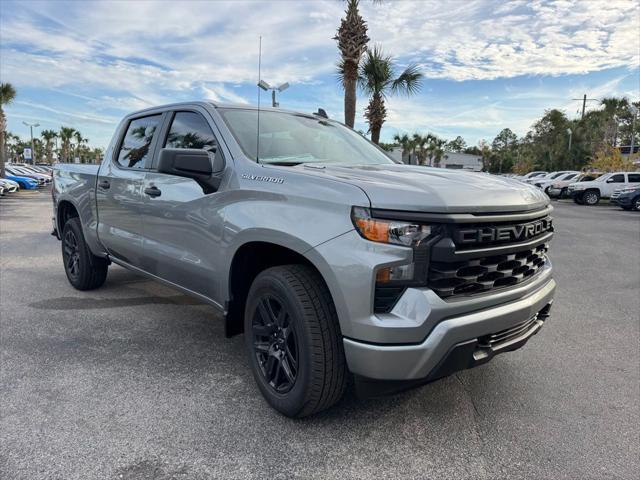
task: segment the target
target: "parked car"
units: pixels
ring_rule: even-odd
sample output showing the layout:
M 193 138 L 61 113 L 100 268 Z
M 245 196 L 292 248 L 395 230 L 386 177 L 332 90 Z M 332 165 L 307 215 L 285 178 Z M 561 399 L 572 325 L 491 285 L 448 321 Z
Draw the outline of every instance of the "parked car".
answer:
M 4 178 L 11 180 L 19 184 L 20 188 L 29 189 L 37 189 L 39 185 L 38 181 L 30 177 L 26 177 L 17 175 L 12 175 L 7 170 Z
M 26 171 L 35 173 L 46 176 L 50 179 L 52 176 L 52 172 L 38 166 L 33 165 L 21 164 L 12 164 L 12 165 L 20 168 Z
M 548 189 L 546 193 L 549 197 L 557 199 L 569 197 L 568 190 L 568 186 L 573 183 L 596 180 L 595 179 L 602 175 L 602 173 L 580 173 L 572 179 L 560 180 L 556 179 Z
M 533 171 L 521 176 L 512 177 L 519 181 L 527 183 L 528 180 L 535 178 L 541 177 L 547 174 L 549 172 L 543 171 Z
M 568 171 L 556 171 L 545 174 L 537 176 L 531 177 L 525 180 L 523 180 L 527 183 L 534 185 L 538 182 L 540 182 L 548 180 L 553 179 L 565 173 L 570 172 Z
M 19 184 L 16 182 L 8 179 L 0 178 L 0 185 L 4 187 L 5 188 L 5 192 L 9 193 L 13 193 L 18 191 L 19 189 Z
M 35 172 L 24 167 L 12 165 L 11 166 L 7 165 L 5 169 L 9 174 L 23 176 L 32 178 L 38 181 L 39 186 L 43 186 L 49 184 L 51 181 L 51 177 L 40 173 Z
M 610 202 L 619 206 L 625 210 L 640 210 L 640 186 L 632 186 L 617 190 L 611 195 Z
M 38 173 L 46 174 L 47 175 L 52 176 L 52 170 L 40 165 L 22 164 L 15 164 L 22 167 L 25 167 Z
M 575 182 L 575 178 L 581 173 L 577 171 L 567 171 L 565 172 L 557 172 L 553 175 L 549 175 L 544 177 L 540 179 L 535 179 L 531 183 L 542 190 L 548 194 L 548 190 L 552 185 L 556 181 L 571 181 L 571 180 Z
M 244 333 L 246 351 L 256 383 L 269 404 L 287 416 L 302 417 L 328 408 L 340 399 L 352 373 L 359 393 L 401 388 L 428 382 L 487 361 L 496 354 L 520 348 L 542 327 L 549 315 L 556 287 L 547 253 L 553 230 L 549 197 L 535 187 L 505 178 L 461 171 L 397 164 L 364 137 L 325 116 L 250 107 L 196 102 L 157 107 L 131 114 L 121 122 L 100 165 L 57 164 L 54 169 L 54 232 L 62 242 L 62 263 L 70 284 L 81 291 L 102 286 L 111 262 L 169 284 L 218 308 L 224 315 L 227 336 Z
M 0 196 L 4 196 L 5 192 L 5 190 L 4 186 L 0 185 Z
M 581 182 L 573 183 L 568 186 L 568 192 L 577 204 L 595 205 L 599 202 L 601 198 L 609 198 L 613 193 L 616 190 L 633 185 L 640 184 L 640 172 L 616 172 L 604 174 L 592 181 Z

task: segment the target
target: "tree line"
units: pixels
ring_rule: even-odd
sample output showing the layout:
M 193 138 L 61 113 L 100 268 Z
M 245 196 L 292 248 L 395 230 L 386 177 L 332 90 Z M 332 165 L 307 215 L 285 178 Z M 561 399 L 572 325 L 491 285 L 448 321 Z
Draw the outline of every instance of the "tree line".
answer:
M 41 163 L 68 162 L 74 162 L 76 158 L 82 163 L 98 163 L 103 153 L 103 148 L 88 146 L 89 139 L 84 137 L 80 131 L 70 127 L 62 126 L 58 131 L 49 129 L 42 130 L 39 137 L 34 136 L 33 143 L 34 150 L 33 155 L 37 162 Z M 25 148 L 31 148 L 31 138 L 24 139 L 7 131 L 5 135 L 5 148 L 8 160 L 13 161 L 22 161 L 23 152 Z
M 404 160 L 410 157 L 419 165 L 438 166 L 448 152 L 473 154 L 482 158 L 484 171 L 492 173 L 524 173 L 534 170 L 579 170 L 588 168 L 600 171 L 635 169 L 633 161 L 640 158 L 638 154 L 622 155 L 619 146 L 630 146 L 633 134 L 635 152 L 640 144 L 640 123 L 634 127 L 634 117 L 640 109 L 640 102 L 631 102 L 628 98 L 609 97 L 601 100 L 601 108 L 587 112 L 580 119 L 569 119 L 564 112 L 557 109 L 547 110 L 525 135 L 520 137 L 509 128 L 502 129 L 491 142 L 482 139 L 477 146 L 468 146 L 463 137 L 458 136 L 453 140 L 445 140 L 432 133 L 395 134 L 392 143 L 379 144 L 385 151 L 401 146 Z

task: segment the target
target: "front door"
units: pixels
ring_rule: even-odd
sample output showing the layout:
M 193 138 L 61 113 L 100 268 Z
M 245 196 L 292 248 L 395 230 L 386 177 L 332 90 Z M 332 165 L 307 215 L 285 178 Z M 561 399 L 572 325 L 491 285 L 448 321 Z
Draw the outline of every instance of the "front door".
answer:
M 131 119 L 124 125 L 120 140 L 116 143 L 110 161 L 105 161 L 99 172 L 97 181 L 98 235 L 101 242 L 112 257 L 141 268 L 143 248 L 142 231 L 143 220 L 141 210 L 144 200 L 142 189 L 146 171 L 150 164 L 158 132 L 162 123 L 163 114 L 156 114 Z
M 601 196 L 606 198 L 610 197 L 613 192 L 618 189 L 624 187 L 625 181 L 625 173 L 617 173 L 608 178 L 605 183 L 604 188 L 602 193 L 601 191 Z
M 143 190 L 145 194 L 144 219 L 144 269 L 154 275 L 212 299 L 219 299 L 219 286 L 218 273 L 221 260 L 219 249 L 223 231 L 223 219 L 222 215 L 224 180 L 220 191 L 205 194 L 202 187 L 192 179 L 161 173 L 152 168 L 145 177 Z M 197 148 L 209 151 L 211 157 L 222 154 L 212 128 L 205 116 L 206 112 L 194 108 L 194 110 L 173 112 L 167 132 L 158 148 Z

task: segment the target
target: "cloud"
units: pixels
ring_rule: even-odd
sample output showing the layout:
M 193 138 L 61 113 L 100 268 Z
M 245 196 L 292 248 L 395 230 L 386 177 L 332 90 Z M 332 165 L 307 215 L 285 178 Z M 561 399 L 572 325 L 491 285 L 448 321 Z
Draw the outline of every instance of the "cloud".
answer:
M 202 97 L 218 101 L 246 103 L 255 101 L 247 92 L 257 83 L 258 37 L 262 35 L 262 77 L 272 85 L 288 81 L 293 87 L 287 94 L 292 107 L 314 112 L 321 105 L 338 118 L 342 115 L 341 92 L 333 77 L 337 55 L 334 35 L 345 6 L 337 0 L 260 2 L 239 0 L 207 2 L 67 2 L 47 1 L 19 2 L 3 1 L 0 23 L 2 31 L 0 77 L 14 84 L 20 92 L 39 92 L 40 103 L 61 119 L 93 112 L 84 120 L 99 124 L 99 118 L 109 119 L 147 106 Z M 640 8 L 635 0 L 541 1 L 468 0 L 443 3 L 439 0 L 361 2 L 362 13 L 369 25 L 369 36 L 402 64 L 417 63 L 427 77 L 424 92 L 415 102 L 391 99 L 388 126 L 398 129 L 426 128 L 445 132 L 463 129 L 485 131 L 521 114 L 521 125 L 543 104 L 568 105 L 567 97 L 561 98 L 545 86 L 503 92 L 502 102 L 496 102 L 494 93 L 461 108 L 452 117 L 445 108 L 447 100 L 434 99 L 429 84 L 439 81 L 463 82 L 518 79 L 524 76 L 555 76 L 591 73 L 622 67 L 636 73 L 640 62 Z M 528 102 L 516 115 L 505 102 L 511 96 Z M 602 84 L 603 91 L 619 90 L 619 84 Z M 568 95 L 580 95 L 584 88 L 574 85 Z M 103 144 L 111 133 L 105 128 L 99 135 Z M 303 95 L 295 98 L 296 86 Z M 13 110 L 21 114 L 19 103 Z

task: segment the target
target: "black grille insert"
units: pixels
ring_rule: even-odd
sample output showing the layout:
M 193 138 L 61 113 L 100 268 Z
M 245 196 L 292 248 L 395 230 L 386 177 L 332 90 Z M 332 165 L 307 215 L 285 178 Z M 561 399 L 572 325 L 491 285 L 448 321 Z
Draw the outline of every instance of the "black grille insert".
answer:
M 540 271 L 544 265 L 549 244 L 541 244 L 534 247 L 509 254 L 475 258 L 458 262 L 431 262 L 429 266 L 428 281 L 428 286 L 441 297 L 449 297 L 455 295 L 469 294 L 485 292 L 493 289 L 515 285 L 531 277 Z

